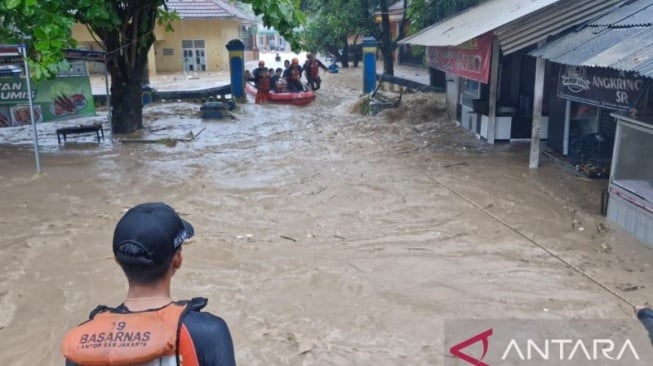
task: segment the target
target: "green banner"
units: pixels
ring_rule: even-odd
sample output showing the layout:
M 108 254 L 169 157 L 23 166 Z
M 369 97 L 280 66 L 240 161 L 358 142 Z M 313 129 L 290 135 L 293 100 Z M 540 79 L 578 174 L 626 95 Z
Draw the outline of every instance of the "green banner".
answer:
M 70 77 L 61 77 L 51 80 L 32 82 L 31 86 L 34 117 L 36 122 L 49 122 L 81 116 L 95 115 L 95 107 L 89 77 L 85 76 L 72 76 Z M 27 84 L 25 78 L 0 77 L 0 127 L 22 126 L 30 123 Z

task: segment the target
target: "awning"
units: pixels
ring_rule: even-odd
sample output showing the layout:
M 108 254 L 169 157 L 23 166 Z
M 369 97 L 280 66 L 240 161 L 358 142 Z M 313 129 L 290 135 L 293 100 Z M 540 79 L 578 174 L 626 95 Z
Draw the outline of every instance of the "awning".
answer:
M 535 0 L 531 1 L 515 0 L 489 0 L 479 5 L 432 26 L 399 42 L 427 46 L 456 46 L 487 32 L 493 32 L 497 37 L 504 55 L 509 54 L 539 43 L 572 27 L 589 21 L 608 12 L 624 0 Z
M 431 26 L 409 37 L 402 39 L 398 43 L 428 46 L 457 46 L 478 36 L 491 31 L 534 12 L 556 3 L 562 0 L 488 0 Z
M 610 13 L 594 21 L 580 31 L 569 34 L 529 53 L 531 55 L 562 64 L 577 66 L 604 67 L 627 71 L 635 71 L 641 75 L 653 78 L 653 25 L 651 21 L 653 17 L 653 0 L 637 0 L 621 7 Z

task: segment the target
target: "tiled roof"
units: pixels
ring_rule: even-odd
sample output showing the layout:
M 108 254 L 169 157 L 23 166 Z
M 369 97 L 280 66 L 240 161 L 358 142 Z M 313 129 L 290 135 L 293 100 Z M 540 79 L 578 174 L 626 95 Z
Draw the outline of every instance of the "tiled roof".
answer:
M 253 21 L 253 17 L 247 14 L 243 11 L 231 5 L 227 1 L 219 0 L 167 0 L 166 4 L 170 10 L 176 11 L 182 19 L 194 19 L 223 18 L 237 18 L 249 21 Z

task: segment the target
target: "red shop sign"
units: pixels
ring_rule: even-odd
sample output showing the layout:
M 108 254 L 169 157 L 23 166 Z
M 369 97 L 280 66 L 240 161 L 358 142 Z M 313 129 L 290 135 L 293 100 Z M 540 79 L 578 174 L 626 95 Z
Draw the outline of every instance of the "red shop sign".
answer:
M 491 54 L 493 37 L 493 33 L 486 33 L 462 44 L 458 46 L 438 47 L 427 47 L 427 64 L 431 67 L 444 71 L 469 79 L 481 82 L 487 84 L 489 79 Z

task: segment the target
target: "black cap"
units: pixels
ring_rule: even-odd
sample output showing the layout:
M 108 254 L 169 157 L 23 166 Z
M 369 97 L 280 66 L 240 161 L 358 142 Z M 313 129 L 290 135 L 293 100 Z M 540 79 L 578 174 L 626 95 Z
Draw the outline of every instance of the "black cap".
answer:
M 173 208 L 164 203 L 146 203 L 138 205 L 128 210 L 118 223 L 114 231 L 113 244 L 113 251 L 118 261 L 124 264 L 153 265 L 161 262 L 175 252 L 187 238 L 191 238 L 194 234 L 194 229 L 190 223 L 180 218 Z

